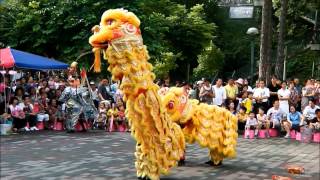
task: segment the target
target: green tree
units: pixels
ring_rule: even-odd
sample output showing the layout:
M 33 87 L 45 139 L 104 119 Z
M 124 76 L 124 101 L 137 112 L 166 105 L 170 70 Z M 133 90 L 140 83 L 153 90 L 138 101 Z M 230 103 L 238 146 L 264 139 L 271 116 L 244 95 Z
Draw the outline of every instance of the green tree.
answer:
M 3 45 L 66 61 L 69 62 L 76 60 L 77 57 L 91 50 L 91 48 L 88 43 L 88 39 L 91 34 L 90 30 L 92 26 L 99 23 L 102 14 L 106 9 L 122 7 L 137 14 L 142 23 L 141 28 L 145 44 L 147 45 L 151 57 L 151 61 L 155 66 L 156 75 L 163 76 L 178 67 L 180 72 L 186 72 L 187 68 L 183 64 L 192 64 L 191 68 L 197 66 L 197 57 L 213 38 L 213 34 L 214 24 L 206 22 L 202 5 L 196 5 L 187 10 L 184 6 L 169 0 L 155 1 L 157 0 L 110 0 L 104 1 L 82 0 L 73 1 L 43 0 L 26 1 L 12 0 L 5 0 L 0 6 L 0 32 L 2 35 L 0 41 Z M 92 59 L 92 54 L 81 56 L 80 61 L 87 66 L 90 66 Z
M 209 46 L 203 50 L 203 52 L 199 55 L 198 56 L 198 65 L 194 70 L 194 77 L 193 77 L 195 80 L 200 78 L 203 77 L 212 77 L 217 73 L 220 71 L 223 66 L 224 60 L 224 56 L 220 49 L 218 48 L 211 42 Z

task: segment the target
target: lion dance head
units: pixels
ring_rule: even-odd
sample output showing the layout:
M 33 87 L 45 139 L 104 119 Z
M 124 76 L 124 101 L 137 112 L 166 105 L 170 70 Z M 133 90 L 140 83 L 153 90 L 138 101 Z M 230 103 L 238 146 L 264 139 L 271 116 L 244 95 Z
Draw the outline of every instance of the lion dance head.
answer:
M 104 53 L 108 46 L 112 46 L 117 51 L 123 51 L 124 49 L 128 49 L 134 45 L 138 44 L 142 45 L 142 41 L 140 27 L 139 29 L 140 24 L 140 20 L 136 16 L 136 15 L 123 9 L 112 9 L 104 12 L 101 18 L 100 25 L 96 25 L 91 29 L 94 34 L 89 38 L 89 42 L 93 48 L 93 52 L 95 53 L 94 72 L 100 72 L 101 70 L 100 56 L 100 52 L 102 49 Z

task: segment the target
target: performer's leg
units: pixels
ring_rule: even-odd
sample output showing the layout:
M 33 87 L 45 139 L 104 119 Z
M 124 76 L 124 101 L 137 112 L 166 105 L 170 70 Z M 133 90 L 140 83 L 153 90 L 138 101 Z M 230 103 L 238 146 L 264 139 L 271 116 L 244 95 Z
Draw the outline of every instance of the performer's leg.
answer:
M 186 153 L 185 150 L 183 155 L 180 159 L 178 163 L 178 166 L 181 166 L 185 165 L 185 155 Z
M 82 132 L 86 132 L 87 130 L 86 126 L 85 125 L 86 120 L 84 114 L 82 113 L 79 117 L 78 121 L 80 124 L 82 128 Z
M 74 132 L 75 126 L 78 121 L 79 117 L 79 114 L 70 112 L 73 114 L 70 114 L 69 118 L 68 118 L 66 123 L 67 131 L 68 132 Z
M 147 160 L 147 154 L 143 154 L 143 153 L 139 144 L 137 142 L 135 155 L 136 159 L 135 166 L 137 171 L 137 175 L 138 179 L 147 180 L 151 179 L 158 180 L 160 179 L 160 170 L 156 163 L 153 163 Z
M 210 165 L 213 166 L 218 166 L 222 165 L 223 157 L 224 156 L 220 155 L 221 154 L 217 152 L 219 151 L 214 150 L 210 150 L 209 154 L 210 156 L 210 160 L 207 162 L 205 163 Z

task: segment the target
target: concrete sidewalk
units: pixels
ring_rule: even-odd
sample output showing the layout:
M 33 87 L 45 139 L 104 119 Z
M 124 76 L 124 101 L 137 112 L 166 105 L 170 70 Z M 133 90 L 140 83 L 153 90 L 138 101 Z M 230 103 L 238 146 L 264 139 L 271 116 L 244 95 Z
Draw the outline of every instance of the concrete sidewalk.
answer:
M 42 131 L 42 132 L 5 136 L 1 136 L 1 146 L 0 150 L 1 154 L 0 175 L 0 180 L 39 179 L 53 180 L 56 179 L 93 179 L 121 180 L 136 179 L 136 174 L 134 166 L 134 159 L 133 155 L 135 147 L 135 142 L 131 137 L 129 133 L 108 133 L 101 131 L 96 131 L 85 133 L 66 134 L 65 132 Z M 237 158 L 225 160 L 223 166 L 216 168 L 210 167 L 204 164 L 208 159 L 207 155 L 209 151 L 200 148 L 196 145 L 188 145 L 187 148 L 186 166 L 174 168 L 169 176 L 164 176 L 160 179 L 176 179 L 209 180 L 214 179 L 243 180 L 254 179 L 259 180 L 266 179 L 270 180 L 273 174 L 293 177 L 293 179 L 320 180 L 320 158 L 319 154 L 320 150 L 320 145 L 314 143 L 306 144 L 298 142 L 294 140 L 279 138 L 251 140 L 239 138 L 238 145 L 238 153 Z M 284 167 L 291 164 L 304 166 L 306 172 L 302 175 L 289 175 Z

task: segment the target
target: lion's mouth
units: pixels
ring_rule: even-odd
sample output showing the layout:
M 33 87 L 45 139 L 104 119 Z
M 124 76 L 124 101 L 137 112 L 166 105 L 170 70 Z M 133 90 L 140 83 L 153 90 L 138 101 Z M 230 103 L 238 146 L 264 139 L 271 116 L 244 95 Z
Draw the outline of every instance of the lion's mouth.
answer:
M 103 41 L 105 42 L 92 42 L 91 45 L 96 48 L 99 48 L 104 49 L 108 47 L 109 42 L 107 41 Z

